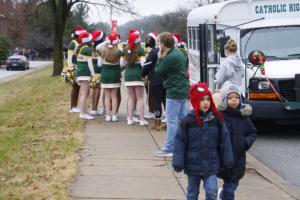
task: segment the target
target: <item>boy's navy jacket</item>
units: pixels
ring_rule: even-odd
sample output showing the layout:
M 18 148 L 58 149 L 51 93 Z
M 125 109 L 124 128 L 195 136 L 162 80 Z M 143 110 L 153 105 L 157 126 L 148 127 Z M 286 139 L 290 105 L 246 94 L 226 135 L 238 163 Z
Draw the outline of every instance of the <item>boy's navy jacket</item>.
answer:
M 200 175 L 206 177 L 211 175 L 215 175 L 219 172 L 220 162 L 224 167 L 230 168 L 233 162 L 233 156 L 230 141 L 228 130 L 223 122 L 215 116 L 213 112 L 208 112 L 206 115 L 202 116 L 202 123 L 201 127 L 197 124 L 195 115 L 193 110 L 188 113 L 188 114 L 181 122 L 178 127 L 174 142 L 173 159 L 172 163 L 173 167 L 176 171 L 184 170 L 185 174 Z
M 225 123 L 230 135 L 231 142 L 232 146 L 234 161 L 233 167 L 231 171 L 221 170 L 219 176 L 221 178 L 229 180 L 238 180 L 243 177 L 245 173 L 246 161 L 246 152 L 252 145 L 256 139 L 257 135 L 256 134 L 256 129 L 251 120 L 248 116 L 243 116 L 240 110 L 236 111 L 226 109 L 221 112 L 225 119 Z

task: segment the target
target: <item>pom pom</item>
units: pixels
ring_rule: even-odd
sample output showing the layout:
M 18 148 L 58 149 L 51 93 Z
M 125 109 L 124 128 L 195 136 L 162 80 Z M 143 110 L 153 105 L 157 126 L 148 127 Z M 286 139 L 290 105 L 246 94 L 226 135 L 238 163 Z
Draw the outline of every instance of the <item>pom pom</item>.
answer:
M 131 54 L 131 50 L 129 48 L 128 53 Z
M 110 48 L 114 47 L 110 44 L 107 46 Z

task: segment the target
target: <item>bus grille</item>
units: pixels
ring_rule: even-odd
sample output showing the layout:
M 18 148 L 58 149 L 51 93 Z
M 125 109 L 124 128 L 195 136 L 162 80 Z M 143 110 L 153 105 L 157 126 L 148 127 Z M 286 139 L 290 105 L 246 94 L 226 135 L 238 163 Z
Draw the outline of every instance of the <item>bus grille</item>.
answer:
M 296 101 L 296 95 L 295 84 L 295 80 L 293 79 L 289 80 L 282 80 L 278 81 L 279 89 L 282 96 L 289 101 Z

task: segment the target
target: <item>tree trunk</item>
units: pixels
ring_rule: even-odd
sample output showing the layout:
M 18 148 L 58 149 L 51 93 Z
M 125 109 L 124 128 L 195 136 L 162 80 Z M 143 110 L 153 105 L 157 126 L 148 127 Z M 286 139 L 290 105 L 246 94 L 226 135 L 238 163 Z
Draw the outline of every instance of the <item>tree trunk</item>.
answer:
M 60 75 L 63 68 L 63 43 L 63 39 L 65 28 L 67 17 L 69 13 L 71 7 L 69 7 L 66 0 L 58 0 L 58 4 L 55 7 L 55 2 L 53 0 L 53 5 L 55 8 L 52 10 L 54 19 L 54 32 L 55 36 L 54 37 L 54 58 L 53 71 L 52 76 L 56 76 Z
M 60 75 L 63 68 L 63 43 L 64 27 L 61 27 L 61 25 L 55 25 L 55 29 L 54 44 L 54 58 L 53 71 L 52 75 L 55 76 L 56 76 Z M 57 22 L 54 23 L 57 24 Z

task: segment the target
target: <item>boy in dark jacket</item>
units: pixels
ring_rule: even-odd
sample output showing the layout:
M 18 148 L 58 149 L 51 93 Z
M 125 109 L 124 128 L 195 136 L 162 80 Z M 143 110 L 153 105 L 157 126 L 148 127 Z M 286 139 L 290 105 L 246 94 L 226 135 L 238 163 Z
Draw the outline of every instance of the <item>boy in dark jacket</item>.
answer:
M 181 122 L 177 130 L 174 142 L 173 159 L 172 164 L 175 171 L 178 172 L 184 170 L 188 177 L 187 200 L 197 200 L 199 195 L 199 187 L 202 179 L 204 182 L 204 187 L 206 195 L 206 200 L 216 200 L 217 196 L 217 180 L 216 176 L 219 170 L 220 163 L 229 168 L 233 162 L 233 158 L 229 135 L 226 127 L 223 122 L 223 116 L 217 111 L 210 92 L 206 83 L 197 83 L 199 84 L 192 85 L 190 91 L 190 100 L 193 108 L 185 118 Z
M 232 147 L 233 152 L 234 162 L 232 170 L 227 170 L 221 169 L 219 175 L 224 181 L 223 189 L 220 189 L 218 193 L 219 199 L 224 200 L 234 200 L 234 193 L 237 188 L 240 179 L 244 176 L 245 172 L 246 162 L 246 152 L 253 144 L 257 137 L 256 133 L 256 129 L 253 124 L 249 116 L 252 110 L 250 105 L 243 105 L 242 102 L 241 93 L 237 85 L 231 84 L 226 84 L 221 90 L 221 103 L 218 107 L 225 119 L 225 124 L 229 131 Z

